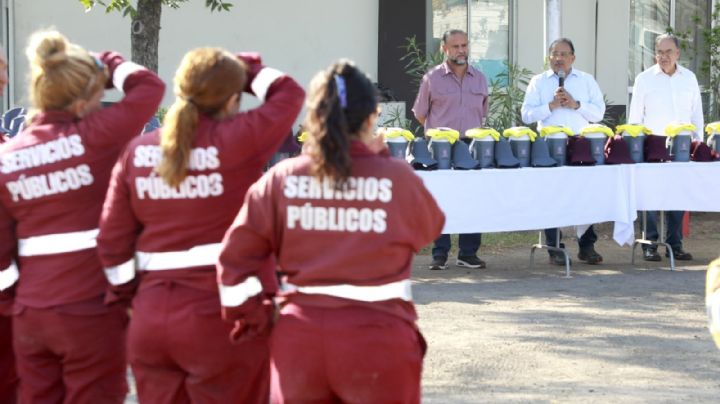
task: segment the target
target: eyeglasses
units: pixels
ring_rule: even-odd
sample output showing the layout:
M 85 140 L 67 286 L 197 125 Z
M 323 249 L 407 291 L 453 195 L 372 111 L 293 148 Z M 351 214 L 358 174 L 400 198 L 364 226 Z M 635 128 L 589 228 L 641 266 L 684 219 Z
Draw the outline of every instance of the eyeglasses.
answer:
M 657 50 L 655 51 L 655 55 L 659 57 L 666 56 L 670 56 L 674 54 L 675 50 L 676 49 L 668 49 L 668 50 L 661 51 L 663 50 Z
M 564 58 L 573 55 L 573 53 L 571 52 L 552 52 L 551 55 L 551 57 L 556 58 Z

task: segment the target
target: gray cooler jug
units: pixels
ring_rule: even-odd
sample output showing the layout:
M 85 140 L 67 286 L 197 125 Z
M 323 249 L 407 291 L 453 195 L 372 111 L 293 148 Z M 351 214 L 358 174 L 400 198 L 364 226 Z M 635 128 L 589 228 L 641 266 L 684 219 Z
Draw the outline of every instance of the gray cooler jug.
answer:
M 514 136 L 509 139 L 510 144 L 513 155 L 517 158 L 520 163 L 520 167 L 526 167 L 530 166 L 531 148 L 530 150 L 531 143 L 530 139 L 528 135 L 524 135 L 522 136 Z
M 596 165 L 600 165 L 604 164 L 605 157 L 604 152 L 605 145 L 607 141 L 608 137 L 603 133 L 587 133 L 583 135 L 588 140 L 590 144 L 591 154 L 596 161 Z
M 712 122 L 707 124 L 705 130 L 708 136 L 706 143 L 715 154 L 720 153 L 720 121 L 715 121 L 717 122 Z
M 547 135 L 546 138 L 548 145 L 550 155 L 556 162 L 558 166 L 564 166 L 566 162 L 567 146 L 567 142 L 568 136 L 564 133 L 560 132 Z
M 431 153 L 433 159 L 435 159 L 438 163 L 437 169 L 451 169 L 452 151 L 452 144 L 448 140 L 444 139 L 432 139 L 429 145 L 429 149 Z
M 640 133 L 638 136 L 633 136 L 627 133 L 628 132 L 623 132 L 622 135 L 628 146 L 631 158 L 635 163 L 642 163 L 644 160 L 644 147 L 645 135 Z
M 494 167 L 494 157 L 495 141 L 492 137 L 488 136 L 487 137 L 474 139 L 473 140 L 470 145 L 470 151 L 473 158 L 479 162 L 479 168 L 487 168 Z
M 668 147 L 672 160 L 678 162 L 686 162 L 690 161 L 690 151 L 692 139 L 690 132 L 683 132 L 673 137 L 668 137 L 667 141 L 668 143 Z
M 707 141 L 708 146 L 714 151 L 720 153 L 720 133 L 715 133 L 717 134 L 711 134 Z
M 394 157 L 396 157 L 404 160 L 406 158 L 408 142 L 405 138 L 401 137 L 390 138 L 386 139 L 386 143 L 388 147 L 390 154 Z

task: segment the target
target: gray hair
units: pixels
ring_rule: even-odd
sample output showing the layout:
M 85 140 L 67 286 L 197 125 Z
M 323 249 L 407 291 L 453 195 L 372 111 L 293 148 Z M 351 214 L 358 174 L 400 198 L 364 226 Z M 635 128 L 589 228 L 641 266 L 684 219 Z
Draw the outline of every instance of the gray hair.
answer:
M 553 48 L 558 44 L 563 43 L 569 46 L 571 50 L 571 54 L 575 55 L 575 49 L 572 41 L 568 38 L 563 37 L 555 40 L 551 43 L 548 49 L 548 50 L 551 54 Z
M 665 34 L 658 35 L 655 39 L 655 47 L 657 47 L 660 43 L 662 41 L 666 39 L 671 39 L 675 45 L 676 49 L 680 49 L 680 44 L 678 38 L 674 35 L 670 33 L 663 33 Z
M 458 29 L 451 29 L 446 31 L 445 31 L 442 36 L 442 43 L 445 44 L 447 43 L 447 39 L 451 36 L 457 34 L 462 34 L 466 36 L 467 38 L 467 34 L 465 31 Z

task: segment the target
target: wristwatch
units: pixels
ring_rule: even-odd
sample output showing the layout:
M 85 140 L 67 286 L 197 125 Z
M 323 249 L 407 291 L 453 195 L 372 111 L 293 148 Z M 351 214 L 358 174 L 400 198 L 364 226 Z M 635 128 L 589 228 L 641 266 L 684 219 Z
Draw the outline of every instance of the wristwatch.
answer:
M 573 109 L 577 110 L 579 109 L 581 105 L 580 101 L 576 101 L 577 105 L 578 106 L 575 108 Z

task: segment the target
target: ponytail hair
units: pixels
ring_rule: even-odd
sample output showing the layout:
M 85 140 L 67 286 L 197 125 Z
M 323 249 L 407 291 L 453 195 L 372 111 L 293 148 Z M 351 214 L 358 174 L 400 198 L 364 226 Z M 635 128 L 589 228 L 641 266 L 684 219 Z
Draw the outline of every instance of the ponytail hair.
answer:
M 221 111 L 231 97 L 242 92 L 246 81 L 246 65 L 227 51 L 215 48 L 200 48 L 186 53 L 176 73 L 174 80 L 175 101 L 166 114 L 161 132 L 160 146 L 162 153 L 162 159 L 156 170 L 169 186 L 176 187 L 185 179 L 192 146 L 194 142 L 200 114 L 215 115 Z
M 30 87 L 29 92 L 32 105 L 35 110 L 61 110 L 66 109 L 79 99 L 89 99 L 96 93 L 104 88 L 108 75 L 103 63 L 91 55 L 83 48 L 68 41 L 66 37 L 56 31 L 36 31 L 30 38 L 26 53 L 30 66 Z
M 352 140 L 358 138 L 363 125 L 368 117 L 377 111 L 378 98 L 376 89 L 368 77 L 349 60 L 340 60 L 329 67 L 326 71 L 318 73 L 311 82 L 307 106 L 308 110 L 305 126 L 310 134 L 308 141 L 308 153 L 313 161 L 311 174 L 321 179 L 328 178 L 334 182 L 335 187 L 341 188 L 351 173 L 352 163 L 349 151 Z

